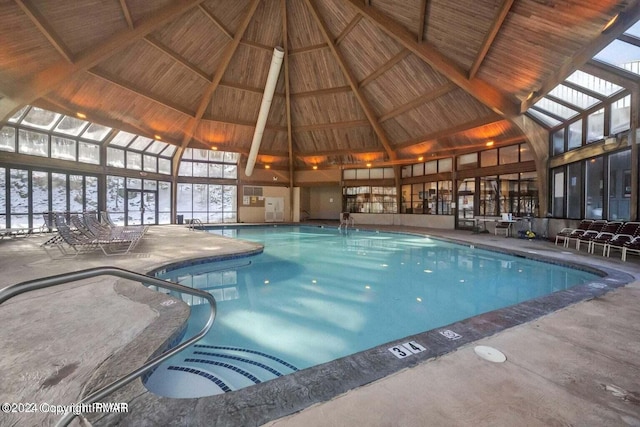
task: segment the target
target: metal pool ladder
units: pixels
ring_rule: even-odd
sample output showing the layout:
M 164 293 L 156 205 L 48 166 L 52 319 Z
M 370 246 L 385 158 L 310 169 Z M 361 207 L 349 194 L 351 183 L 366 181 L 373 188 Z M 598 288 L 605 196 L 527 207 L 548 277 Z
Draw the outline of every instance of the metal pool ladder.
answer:
M 194 218 L 193 220 L 192 218 L 189 224 L 189 230 L 194 230 L 203 226 L 203 225 L 202 221 L 198 218 Z
M 80 401 L 79 404 L 91 404 L 105 397 L 136 379 L 166 360 L 202 338 L 209 330 L 214 322 L 216 314 L 216 300 L 210 293 L 188 287 L 131 271 L 114 267 L 98 267 L 89 269 L 42 278 L 11 285 L 0 290 L 0 304 L 14 297 L 23 293 L 55 286 L 75 281 L 106 275 L 114 276 L 156 286 L 174 291 L 185 293 L 203 298 L 209 303 L 210 309 L 209 317 L 204 327 L 193 337 L 150 360 L 138 369 L 94 392 Z M 55 426 L 67 426 L 77 415 L 72 412 L 65 413 Z

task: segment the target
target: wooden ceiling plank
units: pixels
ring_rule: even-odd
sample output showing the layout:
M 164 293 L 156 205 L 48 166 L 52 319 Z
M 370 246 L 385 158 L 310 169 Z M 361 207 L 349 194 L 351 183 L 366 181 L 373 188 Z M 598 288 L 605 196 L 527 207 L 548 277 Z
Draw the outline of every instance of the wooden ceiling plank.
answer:
M 204 122 L 213 122 L 222 124 L 227 125 L 232 125 L 239 126 L 255 128 L 255 122 L 245 121 L 236 119 L 231 121 L 227 118 L 215 117 L 209 117 L 207 118 L 202 118 L 201 121 Z M 287 128 L 284 126 L 279 126 L 267 125 L 264 129 L 268 130 L 280 132 L 286 132 Z
M 355 15 L 354 17 L 344 29 L 338 36 L 335 40 L 334 43 L 338 46 L 342 41 L 351 31 L 360 21 L 363 17 L 360 15 Z
M 374 153 L 378 152 L 383 154 L 382 152 L 373 150 L 370 148 L 350 148 L 348 149 L 340 149 L 325 151 L 302 152 L 298 152 L 295 156 L 299 158 L 313 156 L 327 156 L 340 155 L 344 154 L 346 155 L 354 153 Z
M 484 81 L 477 78 L 469 80 L 465 71 L 458 65 L 440 53 L 434 46 L 426 42 L 418 43 L 414 34 L 373 7 L 364 5 L 359 0 L 346 0 L 350 5 L 384 32 L 424 61 L 479 101 L 500 115 L 507 118 L 519 116 L 520 112 L 519 106 L 511 100 L 497 88 Z
M 470 79 L 474 78 L 477 73 L 489 50 L 501 28 L 515 0 L 504 0 L 498 10 L 490 28 L 472 65 L 467 76 Z
M 203 116 L 206 109 L 228 66 L 239 45 L 246 30 L 261 0 L 252 0 L 246 11 L 232 40 L 226 46 L 220 62 L 215 72 L 211 82 L 205 90 L 199 104 L 195 117 L 191 120 L 191 124 L 185 131 L 183 140 L 179 149 L 179 156 L 192 139 L 199 123 Z M 174 175 L 177 175 L 177 170 L 174 165 Z
M 425 94 L 416 98 L 408 103 L 401 106 L 379 117 L 380 122 L 383 122 L 389 119 L 397 116 L 417 107 L 422 104 L 431 101 L 440 97 L 448 93 L 457 88 L 455 84 L 450 82 L 438 88 L 432 92 L 425 93 Z
M 587 45 L 571 57 L 567 59 L 563 65 L 548 79 L 544 83 L 541 87 L 533 91 L 536 95 L 522 101 L 520 111 L 524 112 L 538 101 L 547 93 L 559 84 L 563 82 L 575 69 L 590 61 L 592 57 L 621 35 L 636 22 L 640 19 L 640 0 L 630 1 L 624 11 L 620 12 L 623 19 L 618 19 L 612 28 L 610 28 L 597 39 Z
M 208 19 L 212 21 L 229 39 L 233 39 L 234 38 L 230 31 L 226 29 L 226 27 L 207 9 L 201 4 L 198 5 L 199 8 Z
M 264 90 L 256 87 L 249 86 L 244 84 L 233 82 L 221 81 L 218 86 L 231 88 L 258 94 L 263 95 Z M 274 97 L 284 97 L 285 95 L 281 93 L 274 93 Z
M 171 58 L 176 62 L 194 73 L 199 77 L 200 77 L 208 82 L 211 82 L 211 78 L 202 70 L 191 63 L 181 56 L 157 39 L 151 35 L 144 36 L 145 41 L 152 46 Z
M 128 29 L 115 34 L 93 48 L 75 57 L 75 62 L 60 61 L 35 74 L 22 85 L 16 85 L 12 93 L 6 95 L 11 98 L 11 102 L 0 101 L 0 117 L 5 117 L 10 111 L 9 107 L 13 104 L 23 105 L 32 104 L 35 100 L 48 94 L 70 79 L 77 73 L 86 71 L 137 41 L 157 28 L 181 15 L 205 0 L 176 0 L 139 23 L 133 30 Z
M 28 17 L 36 27 L 59 53 L 70 63 L 74 63 L 74 55 L 56 33 L 46 20 L 32 3 L 28 0 L 15 0 L 16 3 L 20 8 Z
M 359 83 L 359 87 L 363 87 L 376 79 L 394 66 L 412 53 L 408 49 L 403 49 L 383 65 L 377 69 Z
M 129 29 L 133 29 L 134 27 L 134 23 L 128 6 L 126 2 L 126 0 L 120 0 L 120 3 L 123 14 L 129 28 Z
M 119 78 L 101 70 L 95 68 L 87 71 L 88 73 L 94 76 L 113 84 L 130 92 L 134 93 L 163 106 L 193 118 L 195 113 L 170 101 L 159 97 L 143 89 L 136 87 L 129 82 L 127 82 Z
M 391 146 L 384 130 L 378 121 L 373 110 L 359 88 L 357 80 L 347 65 L 341 53 L 333 42 L 331 36 L 314 0 L 306 0 L 306 3 L 320 29 L 343 73 L 374 131 L 378 137 L 386 152 L 391 160 L 395 160 L 396 155 Z

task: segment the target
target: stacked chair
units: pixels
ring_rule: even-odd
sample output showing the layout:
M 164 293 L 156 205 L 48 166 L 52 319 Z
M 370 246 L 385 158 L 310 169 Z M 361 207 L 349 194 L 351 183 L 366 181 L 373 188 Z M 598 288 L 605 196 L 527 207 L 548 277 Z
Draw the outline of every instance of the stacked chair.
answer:
M 54 217 L 57 234 L 42 245 L 49 255 L 54 258 L 48 249 L 57 249 L 65 256 L 76 256 L 80 254 L 101 250 L 106 256 L 117 255 L 125 255 L 131 252 L 143 238 L 148 228 L 144 226 L 122 227 L 101 224 L 95 213 L 75 214 L 68 214 L 57 212 Z

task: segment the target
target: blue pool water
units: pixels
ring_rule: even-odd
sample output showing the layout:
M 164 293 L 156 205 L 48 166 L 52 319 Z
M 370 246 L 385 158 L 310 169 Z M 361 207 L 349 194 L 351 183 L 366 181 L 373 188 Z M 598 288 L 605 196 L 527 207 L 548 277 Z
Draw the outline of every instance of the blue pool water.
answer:
M 333 228 L 277 226 L 211 230 L 211 232 L 264 244 L 264 253 L 255 256 L 192 266 L 167 272 L 160 277 L 211 292 L 218 302 L 218 316 L 210 333 L 197 344 L 161 365 L 146 382 L 147 388 L 158 394 L 171 397 L 195 397 L 231 391 L 279 376 L 477 315 L 592 281 L 597 276 L 587 272 L 414 235 L 357 231 L 340 232 Z M 205 303 L 184 295 L 184 300 L 193 306 L 186 337 L 193 336 L 205 323 L 208 307 Z

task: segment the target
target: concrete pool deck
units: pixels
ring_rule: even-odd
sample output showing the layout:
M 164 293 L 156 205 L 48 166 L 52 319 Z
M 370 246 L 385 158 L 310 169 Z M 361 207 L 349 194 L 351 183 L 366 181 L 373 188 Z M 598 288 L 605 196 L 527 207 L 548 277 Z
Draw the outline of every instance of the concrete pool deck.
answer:
M 630 284 L 561 309 L 507 329 L 500 327 L 489 336 L 472 340 L 443 355 L 413 362 L 364 385 L 323 399 L 310 383 L 295 380 L 285 391 L 276 380 L 261 384 L 255 391 L 244 392 L 242 401 L 233 398 L 239 392 L 203 399 L 165 399 L 149 394 L 137 380 L 108 400 L 129 403 L 128 414 L 91 414 L 93 425 L 200 425 L 337 426 L 355 424 L 371 426 L 410 425 L 640 425 L 640 260 L 636 257 L 623 264 L 616 253 L 610 259 L 569 250 L 543 241 L 531 241 L 458 231 L 392 228 L 388 230 L 416 232 L 449 238 L 480 246 L 489 246 L 615 270 L 633 276 Z M 115 375 L 139 366 L 179 329 L 188 311 L 183 304 L 163 305 L 168 297 L 116 278 L 99 278 L 18 296 L 0 306 L 0 371 L 3 379 L 0 402 L 65 405 L 76 402 L 85 389 L 91 389 Z M 106 257 L 97 253 L 64 260 L 50 260 L 39 245 L 46 237 L 17 238 L 0 242 L 0 287 L 44 276 L 109 264 L 143 273 L 180 259 L 257 250 L 255 245 L 187 230 L 179 226 L 154 226 L 135 252 L 127 257 Z M 0 425 L 52 425 L 59 417 L 40 413 L 0 414 Z M 493 346 L 507 355 L 506 363 L 496 364 L 481 359 L 473 351 L 475 345 Z M 339 368 L 319 367 L 316 378 L 331 378 L 341 373 Z M 351 359 L 351 367 L 370 369 L 363 360 Z M 486 328 L 486 319 L 473 325 L 477 329 Z M 288 400 L 296 394 L 296 404 Z M 269 415 L 258 414 L 264 408 Z

